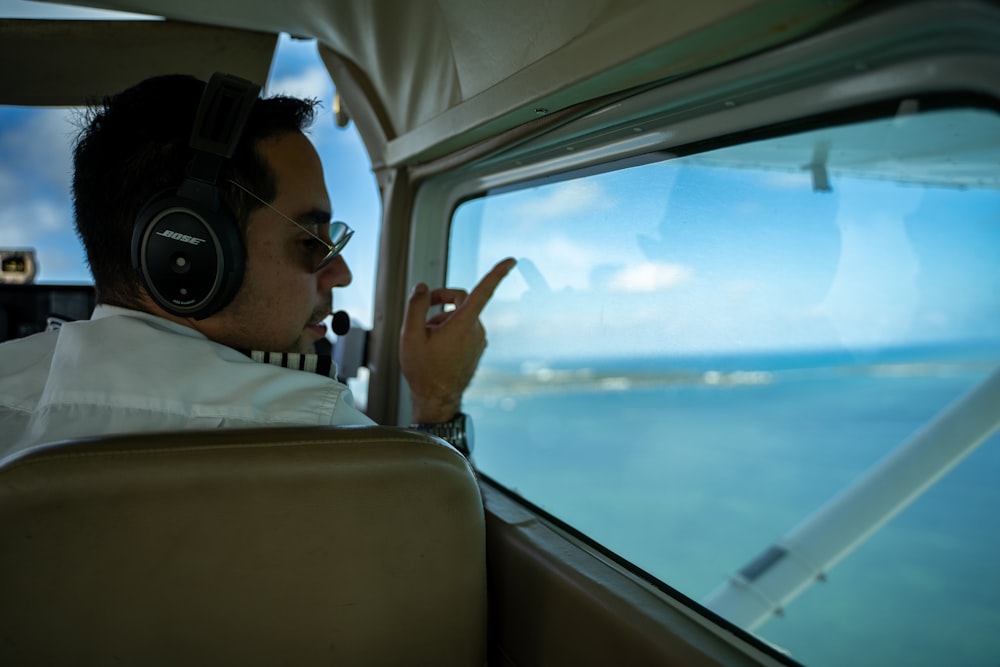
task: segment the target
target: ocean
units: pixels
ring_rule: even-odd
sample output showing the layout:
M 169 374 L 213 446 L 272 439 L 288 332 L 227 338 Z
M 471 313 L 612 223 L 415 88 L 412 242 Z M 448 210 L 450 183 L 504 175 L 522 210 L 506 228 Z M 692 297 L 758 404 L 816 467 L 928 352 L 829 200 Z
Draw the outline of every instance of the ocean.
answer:
M 837 352 L 627 359 L 513 360 L 503 363 L 485 358 L 464 405 L 476 422 L 476 465 L 486 474 L 695 600 L 699 601 L 1000 365 L 1000 345 L 973 345 Z M 1000 665 L 1000 524 L 993 518 L 1000 508 L 1000 435 L 994 435 L 831 571 L 756 632 L 807 665 Z

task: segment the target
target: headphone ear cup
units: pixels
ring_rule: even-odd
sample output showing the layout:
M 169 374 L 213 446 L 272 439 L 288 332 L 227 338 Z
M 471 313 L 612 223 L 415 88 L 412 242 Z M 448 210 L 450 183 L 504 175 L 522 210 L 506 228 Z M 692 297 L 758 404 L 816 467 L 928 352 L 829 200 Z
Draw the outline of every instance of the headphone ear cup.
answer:
M 133 266 L 138 270 L 149 295 L 162 308 L 173 315 L 203 319 L 218 311 L 231 301 L 241 284 L 245 263 L 245 252 L 241 235 L 235 221 L 227 214 L 190 199 L 171 194 L 155 196 L 140 212 L 134 226 L 131 251 Z

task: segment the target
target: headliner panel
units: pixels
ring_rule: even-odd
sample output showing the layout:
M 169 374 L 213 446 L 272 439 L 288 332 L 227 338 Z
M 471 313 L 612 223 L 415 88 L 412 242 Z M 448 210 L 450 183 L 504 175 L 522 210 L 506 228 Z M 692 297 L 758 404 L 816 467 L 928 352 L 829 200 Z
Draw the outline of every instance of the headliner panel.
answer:
M 369 83 L 363 88 L 377 100 L 345 99 L 348 108 L 377 107 L 389 126 L 382 129 L 379 146 L 367 140 L 373 163 L 395 165 L 426 161 L 523 124 L 536 117 L 535 108 L 544 107 L 546 113 L 663 78 L 676 78 L 792 40 L 830 20 L 862 1 L 774 0 L 551 0 L 510 0 L 502 4 L 448 0 L 317 0 L 303 4 L 259 0 L 228 2 L 200 0 L 69 0 L 73 4 L 162 16 L 168 19 L 312 37 L 358 67 Z
M 145 78 L 159 74 L 188 73 L 207 80 L 213 71 L 220 70 L 258 81 L 266 80 L 277 41 L 277 35 L 184 23 L 157 21 L 99 21 L 0 19 L 0 61 L 8 63 L 31 63 L 30 67 L 13 67 L 4 72 L 3 104 L 33 106 L 77 106 L 119 91 Z

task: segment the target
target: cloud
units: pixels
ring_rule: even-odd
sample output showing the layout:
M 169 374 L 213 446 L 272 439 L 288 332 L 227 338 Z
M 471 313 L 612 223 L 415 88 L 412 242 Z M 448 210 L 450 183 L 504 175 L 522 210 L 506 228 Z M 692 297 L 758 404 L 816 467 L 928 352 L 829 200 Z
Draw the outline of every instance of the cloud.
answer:
M 530 256 L 541 270 L 549 286 L 554 290 L 566 288 L 587 289 L 590 272 L 603 259 L 599 249 L 562 236 L 554 236 L 532 249 Z
M 40 109 L 24 115 L 19 114 L 6 121 L 10 124 L 0 129 L 0 179 L 4 188 L 4 198 L 23 197 L 24 193 L 36 191 L 41 187 L 49 192 L 68 193 L 71 179 L 72 165 L 72 146 L 77 130 L 76 111 L 60 109 Z
M 610 284 L 611 289 L 618 292 L 641 293 L 657 292 L 671 289 L 688 282 L 693 274 L 691 268 L 683 265 L 654 262 L 646 262 L 627 267 L 612 277 Z
M 284 95 L 302 98 L 317 98 L 327 103 L 333 96 L 333 85 L 328 73 L 323 66 L 316 64 L 292 75 L 281 76 L 268 85 L 268 95 Z
M 812 190 L 812 177 L 809 171 L 803 170 L 801 171 L 762 171 L 759 177 L 762 185 L 773 188 L 797 190 Z
M 0 131 L 0 201 L 4 202 L 0 210 L 0 242 L 5 247 L 34 247 L 40 250 L 53 246 L 55 238 L 73 238 L 72 215 L 69 192 L 71 177 L 71 147 L 76 129 L 73 123 L 73 111 L 40 108 L 29 112 L 8 110 Z
M 591 212 L 596 209 L 608 209 L 611 203 L 600 184 L 594 181 L 572 181 L 558 186 L 546 188 L 544 196 L 530 198 L 519 205 L 517 213 L 523 216 L 528 216 L 533 219 L 544 218 L 557 218 Z
M 73 233 L 71 214 L 66 206 L 54 201 L 35 199 L 0 209 L 0 236 L 5 247 L 16 246 L 38 246 L 43 243 L 41 236 L 54 232 L 61 232 L 69 234 Z

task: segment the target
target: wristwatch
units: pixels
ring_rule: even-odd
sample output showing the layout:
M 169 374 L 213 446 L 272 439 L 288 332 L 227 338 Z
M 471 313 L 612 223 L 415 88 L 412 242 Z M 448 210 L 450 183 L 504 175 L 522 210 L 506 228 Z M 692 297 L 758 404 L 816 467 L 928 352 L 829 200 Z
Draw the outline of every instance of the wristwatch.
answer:
M 410 428 L 434 435 L 447 441 L 466 457 L 470 457 L 473 448 L 474 438 L 472 420 L 469 415 L 459 412 L 450 421 L 439 423 L 417 423 L 411 424 Z

